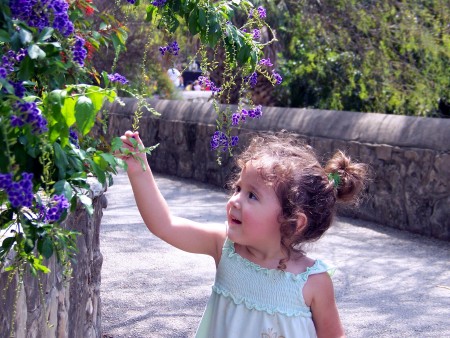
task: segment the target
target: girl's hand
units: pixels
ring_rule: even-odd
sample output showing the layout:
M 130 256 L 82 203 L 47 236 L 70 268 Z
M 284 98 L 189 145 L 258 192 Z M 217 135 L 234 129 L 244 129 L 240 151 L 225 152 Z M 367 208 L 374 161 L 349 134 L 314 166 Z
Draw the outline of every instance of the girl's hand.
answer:
M 128 130 L 120 138 L 123 143 L 120 153 L 116 154 L 115 156 L 125 161 L 128 167 L 127 172 L 128 174 L 132 174 L 144 171 L 146 167 L 148 167 L 147 157 L 145 152 L 142 152 L 145 148 L 142 141 L 139 136 L 139 132 L 133 132 Z M 131 152 L 134 154 L 127 154 L 127 152 Z

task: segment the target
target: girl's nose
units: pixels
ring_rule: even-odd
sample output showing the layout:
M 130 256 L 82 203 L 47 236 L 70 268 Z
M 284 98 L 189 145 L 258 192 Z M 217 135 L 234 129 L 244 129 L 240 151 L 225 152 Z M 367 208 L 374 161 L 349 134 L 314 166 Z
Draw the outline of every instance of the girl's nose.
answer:
M 233 195 L 229 200 L 229 203 L 235 208 L 240 208 L 239 194 L 235 194 L 237 195 Z

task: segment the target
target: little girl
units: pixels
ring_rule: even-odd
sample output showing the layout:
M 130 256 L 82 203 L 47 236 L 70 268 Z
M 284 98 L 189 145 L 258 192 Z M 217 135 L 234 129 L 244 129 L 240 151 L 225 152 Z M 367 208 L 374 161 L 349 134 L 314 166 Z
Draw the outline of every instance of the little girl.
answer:
M 173 217 L 153 177 L 145 155 L 139 155 L 145 161 L 147 169 L 143 171 L 140 162 L 128 156 L 121 156 L 128 164 L 127 171 L 139 210 L 146 225 L 151 232 L 168 243 L 184 251 L 212 256 L 216 263 L 217 271 L 212 293 L 196 335 L 197 338 L 261 338 L 344 337 L 344 332 L 339 317 L 328 267 L 321 261 L 308 258 L 303 250 L 304 244 L 319 239 L 331 225 L 337 201 L 352 202 L 363 188 L 366 175 L 366 165 L 353 163 L 339 150 L 323 168 L 309 147 L 301 145 L 290 135 L 271 136 L 256 136 L 245 151 L 237 157 L 236 163 L 240 171 L 232 180 L 233 192 L 227 203 L 227 226 L 213 226 Z M 121 138 L 129 149 L 133 150 L 130 137 L 142 144 L 138 134 L 127 131 Z

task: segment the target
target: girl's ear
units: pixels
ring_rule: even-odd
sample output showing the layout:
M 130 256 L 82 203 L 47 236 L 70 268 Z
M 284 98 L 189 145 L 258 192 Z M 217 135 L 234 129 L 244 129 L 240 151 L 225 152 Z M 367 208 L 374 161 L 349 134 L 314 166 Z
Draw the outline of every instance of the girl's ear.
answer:
M 296 233 L 300 233 L 304 231 L 307 225 L 307 218 L 305 214 L 304 213 L 300 213 L 298 216 L 297 221 Z

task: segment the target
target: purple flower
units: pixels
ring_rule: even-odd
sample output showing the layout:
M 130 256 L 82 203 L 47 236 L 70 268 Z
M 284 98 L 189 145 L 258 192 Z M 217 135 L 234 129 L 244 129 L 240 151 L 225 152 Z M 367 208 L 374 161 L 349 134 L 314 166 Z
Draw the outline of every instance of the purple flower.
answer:
M 257 78 L 258 76 L 256 72 L 254 72 L 249 76 L 244 77 L 244 82 L 248 82 L 253 89 L 256 85 L 257 83 Z
M 216 131 L 212 136 L 210 142 L 211 150 L 214 150 L 220 148 L 224 151 L 226 151 L 230 146 L 233 147 L 237 145 L 239 137 L 237 136 L 228 137 L 224 132 L 220 131 Z
M 84 66 L 84 61 L 87 55 L 87 49 L 84 48 L 85 42 L 83 38 L 79 36 L 75 36 L 75 42 L 72 48 L 73 56 L 73 60 L 77 63 L 82 67 Z
M 215 93 L 219 93 L 221 90 L 221 88 L 216 86 L 213 81 L 204 76 L 200 76 L 198 79 L 200 86 L 202 86 L 209 87 L 212 92 Z
M 224 133 L 221 131 L 216 131 L 211 138 L 211 143 L 210 141 L 211 149 L 214 150 L 220 147 L 225 151 L 228 147 L 229 142 L 228 138 L 225 133 Z
M 178 56 L 179 54 L 180 49 L 177 41 L 172 41 L 174 42 L 170 43 L 166 46 L 161 46 L 159 47 L 159 51 L 163 57 L 164 56 L 166 52 L 175 56 Z
M 239 140 L 239 137 L 237 136 L 232 136 L 231 141 L 231 146 L 233 147 L 237 145 Z
M 259 63 L 261 65 L 267 66 L 270 67 L 274 65 L 271 62 L 270 58 L 266 58 L 268 59 L 261 59 Z
M 160 7 L 164 6 L 167 1 L 168 0 L 155 0 L 151 2 L 151 4 L 157 7 Z
M 22 98 L 25 94 L 26 89 L 25 88 L 23 85 L 23 82 L 17 82 L 9 81 L 9 83 L 13 86 L 14 90 L 14 93 L 17 97 Z
M 127 2 L 131 4 L 135 4 L 136 0 L 126 0 Z
M 25 122 L 30 125 L 33 132 L 37 134 L 41 134 L 48 130 L 47 125 L 47 121 L 37 106 L 35 102 L 24 102 L 16 101 L 13 106 L 14 109 L 18 111 L 18 115 L 13 115 L 10 122 L 12 127 L 18 127 L 23 126 Z
M 52 27 L 58 30 L 66 37 L 70 36 L 74 31 L 73 23 L 70 21 L 68 13 L 69 5 L 65 0 L 10 0 L 10 7 L 13 18 L 25 21 L 29 26 L 38 28 L 40 31 L 46 27 Z
M 244 109 L 243 110 L 242 108 L 240 117 L 243 122 L 245 122 L 247 117 L 248 117 L 249 114 L 248 110 Z
M 169 43 L 167 47 L 168 48 L 168 52 L 175 56 L 177 56 L 179 53 L 180 49 L 178 44 L 177 41 L 173 41 L 170 45 Z
M 25 123 L 21 118 L 15 115 L 12 115 L 10 118 L 10 123 L 12 127 L 22 127 Z
M 6 78 L 8 74 L 5 68 L 4 67 L 0 67 L 0 78 Z
M 12 184 L 12 175 L 13 174 L 9 173 L 4 174 L 0 173 L 0 189 L 6 190 L 6 191 L 10 189 Z
M 113 74 L 108 74 L 108 79 L 112 82 L 116 82 L 120 83 L 124 85 L 128 84 L 129 82 L 124 76 L 119 74 L 120 73 L 117 73 Z
M 64 195 L 54 195 L 52 199 L 47 207 L 47 209 L 45 212 L 45 220 L 48 222 L 55 222 L 59 220 L 63 212 L 67 209 L 68 209 L 70 205 L 68 201 L 65 197 Z
M 266 18 L 266 10 L 261 6 L 260 5 L 257 9 L 258 13 L 260 18 L 262 19 Z
M 24 172 L 22 174 L 22 179 L 18 181 L 13 181 L 11 174 L 0 174 L 0 187 L 5 190 L 6 190 L 9 202 L 10 202 L 12 207 L 16 208 L 25 207 L 31 207 L 34 196 L 33 193 L 33 186 L 32 182 L 33 174 Z
M 69 139 L 70 143 L 74 145 L 76 148 L 80 148 L 79 143 L 78 135 L 74 129 L 70 128 L 69 131 Z
M 272 74 L 273 76 L 276 81 L 276 84 L 279 85 L 282 83 L 282 76 L 281 78 L 280 74 L 276 73 L 273 69 Z
M 21 61 L 22 61 L 25 56 L 27 52 L 24 48 L 21 48 L 17 53 L 12 50 L 9 50 L 6 54 L 2 56 L 0 66 L 0 78 L 5 78 L 9 75 L 8 74 L 14 71 L 14 66 Z
M 237 126 L 239 124 L 240 116 L 238 113 L 234 113 L 232 116 L 232 124 L 233 126 Z
M 254 118 L 260 118 L 262 115 L 262 107 L 263 106 L 259 105 L 255 107 L 254 114 L 255 115 Z
M 261 37 L 260 30 L 258 29 L 254 29 L 253 32 L 253 39 L 255 40 L 259 40 Z

